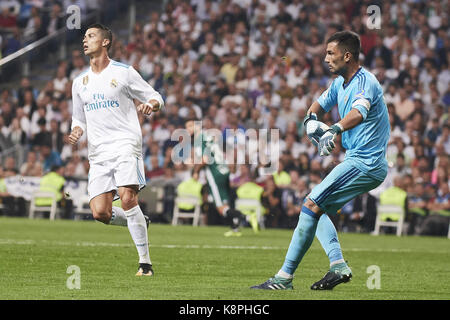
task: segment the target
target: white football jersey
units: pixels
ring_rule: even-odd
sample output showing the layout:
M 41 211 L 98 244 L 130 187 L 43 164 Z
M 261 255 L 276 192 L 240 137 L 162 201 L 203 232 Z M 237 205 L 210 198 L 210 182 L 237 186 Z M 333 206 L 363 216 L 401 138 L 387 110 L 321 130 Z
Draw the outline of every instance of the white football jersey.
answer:
M 110 59 L 108 66 L 99 74 L 94 73 L 90 68 L 74 79 L 72 88 L 73 111 L 71 128 L 78 126 L 83 129 L 83 133 L 87 133 L 89 161 L 95 163 L 123 156 L 130 156 L 142 157 L 142 134 L 135 105 L 133 99 L 144 103 L 152 99 L 158 100 L 162 108 L 164 104 L 162 96 L 148 84 L 133 67 Z

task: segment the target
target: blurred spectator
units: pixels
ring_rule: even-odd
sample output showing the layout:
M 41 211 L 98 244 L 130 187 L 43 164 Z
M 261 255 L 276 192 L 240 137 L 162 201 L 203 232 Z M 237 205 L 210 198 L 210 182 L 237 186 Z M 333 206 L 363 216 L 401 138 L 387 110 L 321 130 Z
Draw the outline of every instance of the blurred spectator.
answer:
M 442 145 L 444 148 L 447 155 L 450 155 L 450 124 L 448 123 L 447 123 L 443 126 L 442 130 L 442 134 L 438 137 L 436 141 L 436 145 Z
M 419 235 L 445 236 L 449 233 L 450 219 L 450 197 L 449 186 L 447 182 L 441 182 L 439 185 L 439 190 L 433 195 L 433 199 L 428 204 L 428 208 L 430 213 L 424 220 L 420 228 Z
M 4 176 L 10 176 L 17 175 L 19 172 L 17 167 L 15 158 L 10 156 L 4 160 L 3 172 Z
M 374 230 L 377 213 L 377 199 L 369 193 L 364 194 L 356 197 L 353 202 L 353 211 L 348 217 L 351 222 L 344 222 L 345 226 L 351 223 L 356 223 L 357 229 L 354 231 L 368 233 Z
M 230 177 L 230 186 L 233 188 L 237 188 L 244 184 L 244 183 L 252 181 L 252 178 L 249 166 L 247 164 L 243 164 L 239 166 L 239 170 L 237 175 L 233 178 Z
M 297 171 L 292 170 L 290 173 L 291 179 L 291 183 L 287 187 L 282 190 L 282 207 L 285 213 L 282 220 L 279 225 L 280 227 L 287 228 L 292 228 L 296 226 L 303 202 L 305 198 L 310 191 L 307 186 L 307 181 L 304 177 L 300 177 Z
M 39 177 L 43 175 L 43 169 L 41 161 L 40 162 L 35 151 L 29 151 L 27 155 L 27 157 L 26 162 L 22 164 L 19 171 L 22 176 L 35 176 Z
M 79 154 L 75 151 L 65 164 L 65 166 L 67 169 L 64 174 L 65 177 L 87 178 L 87 174 L 88 172 L 85 167 L 84 163 Z
M 12 102 L 8 101 L 4 101 L 1 105 L 0 113 L 3 119 L 4 123 L 5 126 L 9 127 L 12 121 L 15 116 L 15 109 L 14 111 Z
M 418 235 L 422 224 L 424 220 L 428 214 L 428 203 L 429 199 L 425 192 L 425 184 L 419 181 L 415 181 L 412 194 L 408 194 L 408 209 L 406 217 L 406 221 L 410 223 L 409 224 L 407 233 L 411 235 L 411 234 Z
M 76 50 L 72 52 L 72 64 L 69 68 L 70 71 L 69 80 L 72 81 L 83 72 L 86 68 L 86 64 L 84 59 L 80 51 Z
M 392 64 L 392 54 L 390 50 L 385 46 L 383 42 L 383 38 L 377 35 L 375 45 L 369 52 L 366 57 L 365 64 L 367 66 L 370 68 L 374 68 L 376 65 L 376 57 L 380 57 L 383 64 L 383 67 L 387 69 L 391 68 Z
M 59 124 L 57 120 L 53 118 L 50 122 L 50 135 L 49 135 L 51 140 L 52 150 L 57 152 L 61 154 L 63 146 L 64 141 L 63 140 L 63 135 L 59 128 Z
M 164 168 L 161 167 L 158 160 L 158 157 L 154 155 L 153 155 L 149 157 L 151 167 L 150 165 L 149 169 L 148 167 L 145 173 L 146 174 L 146 178 L 150 180 L 154 178 L 162 177 L 164 174 L 165 173 Z
M 44 24 L 46 28 L 46 34 L 49 35 L 55 34 L 57 30 L 61 29 L 64 25 L 64 13 L 62 12 L 62 8 L 60 3 L 58 2 L 54 2 L 51 7 L 51 10 L 49 14 L 44 16 Z
M 12 29 L 12 34 L 6 38 L 5 39 L 3 54 L 5 57 L 17 51 L 22 47 L 22 43 L 21 38 L 20 29 L 16 27 Z
M 66 76 L 66 68 L 64 65 L 60 65 L 57 70 L 56 75 L 56 76 L 53 81 L 53 97 L 58 98 L 62 97 L 65 91 L 65 87 L 68 81 L 69 81 L 67 77 Z
M 11 123 L 10 127 L 9 128 L 9 133 L 7 139 L 10 145 L 12 146 L 16 146 L 20 145 L 20 146 L 24 147 L 27 145 L 28 141 L 27 136 L 25 132 L 21 127 L 21 126 L 20 122 L 18 118 L 14 118 Z
M 291 182 L 291 178 L 288 172 L 284 170 L 285 166 L 283 162 L 279 160 L 277 171 L 273 173 L 273 179 L 278 188 L 282 188 L 287 187 Z
M 268 176 L 265 181 L 264 191 L 261 197 L 261 202 L 268 212 L 266 216 L 266 227 L 275 227 L 279 226 L 279 221 L 282 217 L 283 211 L 281 204 L 281 200 L 282 192 L 280 188 L 278 188 L 272 176 Z
M 11 10 L 7 7 L 2 6 L 1 8 L 0 6 L 0 28 L 11 29 L 15 28 L 17 25 L 17 21 L 16 17 Z
M 47 142 L 43 143 L 45 144 L 40 144 L 38 149 L 40 154 L 40 156 L 43 162 L 43 168 L 44 174 L 49 172 L 53 166 L 62 166 L 63 164 L 59 153 L 55 151 L 52 151 L 51 146 L 51 144 Z
M 39 147 L 40 146 L 46 143 L 51 144 L 52 139 L 51 134 L 47 129 L 46 125 L 47 121 L 46 121 L 45 117 L 41 117 L 37 122 L 38 127 L 39 127 L 38 131 L 33 137 L 32 144 L 33 148 Z M 42 107 L 37 110 L 46 110 Z
M 25 27 L 23 31 L 23 36 L 25 44 L 29 44 L 43 36 L 44 33 L 45 35 L 45 30 L 43 30 L 42 18 L 38 7 L 33 6 L 31 9 L 31 16 L 29 17 Z

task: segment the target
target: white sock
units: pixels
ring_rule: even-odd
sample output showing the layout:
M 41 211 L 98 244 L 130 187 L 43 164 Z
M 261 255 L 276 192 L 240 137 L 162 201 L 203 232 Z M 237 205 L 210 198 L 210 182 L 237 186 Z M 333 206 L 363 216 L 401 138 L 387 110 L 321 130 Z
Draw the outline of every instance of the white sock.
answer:
M 330 267 L 331 267 L 336 264 L 345 263 L 345 260 L 344 259 L 340 259 L 335 261 L 334 261 L 330 263 Z
M 293 275 L 289 274 L 284 271 L 280 269 L 278 273 L 277 272 L 277 276 L 287 279 L 292 279 L 293 277 Z
M 139 263 L 146 263 L 151 264 L 151 262 L 149 254 L 148 239 L 146 222 L 143 214 L 138 204 L 137 206 L 129 210 L 124 211 L 127 218 L 127 223 L 129 231 L 136 246 L 139 256 Z
M 125 212 L 122 208 L 113 206 L 112 209 L 112 214 L 110 222 L 111 225 L 123 226 L 127 226 L 127 218 L 125 214 Z

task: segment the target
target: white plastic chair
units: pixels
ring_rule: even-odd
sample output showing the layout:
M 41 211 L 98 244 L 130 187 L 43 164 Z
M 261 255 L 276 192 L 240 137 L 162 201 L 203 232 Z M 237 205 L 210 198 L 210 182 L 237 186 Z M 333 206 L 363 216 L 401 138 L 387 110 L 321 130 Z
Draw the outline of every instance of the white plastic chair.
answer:
M 29 219 L 33 219 L 36 212 L 50 212 L 49 218 L 50 220 L 54 220 L 57 212 L 57 205 L 56 196 L 54 192 L 51 192 L 37 190 L 33 192 L 30 205 L 29 212 Z M 51 205 L 49 206 L 40 206 L 36 205 L 36 199 L 38 198 L 42 198 L 51 199 Z
M 384 226 L 392 227 L 396 227 L 396 235 L 401 237 L 404 220 L 405 212 L 404 207 L 397 205 L 389 205 L 385 204 L 383 205 L 379 204 L 377 207 L 377 215 L 376 219 L 375 228 L 372 234 L 375 235 L 379 235 L 380 227 L 386 227 Z M 381 214 L 394 214 L 398 215 L 398 221 L 385 221 L 381 220 Z
M 172 225 L 174 226 L 178 224 L 178 219 L 181 218 L 192 218 L 193 220 L 193 226 L 198 226 L 200 221 L 200 210 L 201 212 L 200 204 L 200 200 L 198 197 L 192 196 L 177 196 L 175 199 L 173 215 L 172 221 Z M 178 206 L 180 203 L 193 205 L 194 207 L 194 212 L 180 212 L 179 206 Z
M 78 221 L 80 215 L 90 215 L 92 214 L 91 210 L 89 206 L 89 198 L 88 194 L 87 194 L 74 201 L 74 209 L 73 211 L 74 215 L 74 219 L 77 219 Z M 87 208 L 84 207 L 87 205 Z

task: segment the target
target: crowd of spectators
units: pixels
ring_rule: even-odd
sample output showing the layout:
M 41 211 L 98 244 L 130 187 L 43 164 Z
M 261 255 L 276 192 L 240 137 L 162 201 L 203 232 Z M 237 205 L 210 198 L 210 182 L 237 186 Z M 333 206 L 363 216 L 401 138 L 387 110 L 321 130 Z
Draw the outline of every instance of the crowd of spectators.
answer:
M 391 136 L 388 147 L 389 173 L 384 183 L 369 195 L 363 195 L 344 208 L 337 224 L 344 229 L 353 221 L 361 230 L 369 232 L 373 226 L 374 201 L 367 201 L 368 196 L 374 198 L 392 185 L 395 176 L 401 176 L 411 202 L 421 197 L 426 214 L 432 214 L 435 202 L 450 203 L 448 187 L 450 144 L 448 109 L 450 102 L 450 43 L 447 1 L 375 1 L 225 0 L 173 0 L 167 2 L 163 12 L 150 12 L 147 19 L 136 23 L 128 40 L 116 39 L 110 51 L 110 58 L 133 66 L 165 99 L 165 110 L 149 118 L 140 116 L 143 136 L 143 151 L 148 182 L 169 178 L 173 181 L 182 181 L 190 177 L 192 162 L 172 162 L 171 153 L 177 141 L 171 141 L 171 134 L 189 118 L 200 118 L 204 128 L 215 128 L 224 132 L 225 141 L 245 148 L 245 131 L 249 129 L 278 129 L 280 137 L 279 171 L 273 175 L 260 175 L 263 164 L 247 160 L 248 165 L 230 165 L 232 186 L 235 190 L 245 182 L 254 181 L 264 187 L 262 202 L 267 209 L 268 227 L 294 227 L 303 198 L 343 159 L 345 150 L 338 144 L 330 157 L 319 157 L 315 148 L 304 135 L 302 123 L 307 109 L 329 85 L 333 79 L 324 64 L 325 40 L 338 30 L 352 30 L 360 34 L 362 47 L 360 58 L 361 64 L 376 75 L 384 90 L 391 123 Z M 80 51 L 74 50 L 70 60 L 59 62 L 55 78 L 42 88 L 33 88 L 25 77 L 16 91 L 2 90 L 0 98 L 0 149 L 19 143 L 29 148 L 28 161 L 19 168 L 4 161 L 4 170 L 14 170 L 21 174 L 41 175 L 57 163 L 65 165 L 65 176 L 87 176 L 88 168 L 86 138 L 75 148 L 66 143 L 71 119 L 71 81 L 88 65 Z M 368 29 L 367 7 L 376 3 L 381 9 L 380 29 Z M 339 119 L 335 108 L 322 119 L 330 125 Z M 236 129 L 238 133 L 229 140 L 225 129 Z M 425 187 L 420 195 L 416 189 L 417 184 Z
M 66 21 L 75 11 L 70 7 L 75 6 L 79 7 L 80 21 L 83 21 L 88 14 L 95 11 L 102 15 L 104 20 L 109 20 L 114 16 L 114 12 L 123 0 L 19 0 L 2 0 L 0 3 L 0 59 L 41 38 L 55 33 L 66 26 Z M 56 46 L 52 42 L 50 45 Z

